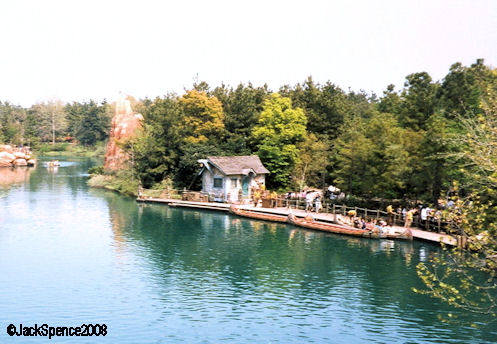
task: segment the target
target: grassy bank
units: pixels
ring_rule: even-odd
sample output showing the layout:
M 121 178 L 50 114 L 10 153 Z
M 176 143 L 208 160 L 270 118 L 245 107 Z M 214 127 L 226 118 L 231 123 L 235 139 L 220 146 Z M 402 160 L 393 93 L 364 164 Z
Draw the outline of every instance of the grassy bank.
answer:
M 115 174 L 91 174 L 89 179 L 87 183 L 91 187 L 97 188 L 101 188 L 118 192 L 125 195 L 132 196 L 136 197 L 137 195 L 139 184 L 138 180 L 133 177 L 129 171 L 121 171 Z
M 139 180 L 135 178 L 129 170 L 124 170 L 114 173 L 105 173 L 103 167 L 104 166 L 97 166 L 89 169 L 90 178 L 88 179 L 87 183 L 90 187 L 99 188 L 115 191 L 124 195 L 138 197 Z M 172 182 L 170 179 L 166 179 L 161 182 L 155 184 L 143 191 L 143 196 L 154 197 L 165 197 L 176 198 L 181 198 L 181 195 L 179 195 L 174 191 Z
M 106 146 L 106 142 L 101 142 L 93 146 L 89 146 L 89 147 L 76 144 L 64 143 L 56 143 L 55 145 L 49 144 L 45 144 L 41 145 L 38 149 L 35 149 L 35 154 L 39 156 L 49 156 L 53 157 L 70 155 L 71 156 L 76 156 L 89 157 L 102 158 L 105 156 Z

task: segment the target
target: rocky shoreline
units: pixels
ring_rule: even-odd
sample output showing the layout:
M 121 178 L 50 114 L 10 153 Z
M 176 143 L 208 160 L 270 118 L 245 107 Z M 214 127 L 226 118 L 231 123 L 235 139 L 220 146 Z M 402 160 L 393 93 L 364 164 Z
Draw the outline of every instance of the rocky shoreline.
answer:
M 0 148 L 0 167 L 13 167 L 32 166 L 36 165 L 36 159 L 33 158 L 30 150 L 26 147 L 23 148 L 13 147 L 9 145 L 2 145 Z

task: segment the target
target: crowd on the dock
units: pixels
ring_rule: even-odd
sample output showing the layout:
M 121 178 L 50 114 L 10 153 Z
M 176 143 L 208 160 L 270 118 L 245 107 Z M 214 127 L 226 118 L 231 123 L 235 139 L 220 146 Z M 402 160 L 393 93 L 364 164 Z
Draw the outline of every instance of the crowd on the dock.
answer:
M 357 228 L 365 229 L 374 227 L 400 226 L 407 228 L 414 226 L 427 230 L 436 231 L 442 231 L 444 226 L 443 221 L 443 209 L 454 207 L 454 201 L 449 201 L 444 206 L 440 205 L 436 207 L 424 204 L 419 204 L 408 206 L 399 206 L 395 208 L 391 205 L 386 206 L 386 218 L 382 218 L 359 216 L 355 210 L 350 210 L 342 220 Z M 318 213 L 323 211 L 323 202 L 325 198 L 333 202 L 339 202 L 346 199 L 345 194 L 339 189 L 333 186 L 328 187 L 326 190 L 321 190 L 306 188 L 300 192 L 289 192 L 281 196 L 277 195 L 276 192 L 270 192 L 266 190 L 264 185 L 260 185 L 253 190 L 253 196 L 254 204 L 257 205 L 260 199 L 270 199 L 270 207 L 275 207 L 279 203 L 288 205 L 288 201 L 293 200 L 305 200 L 305 211 Z M 281 199 L 284 202 L 276 202 Z

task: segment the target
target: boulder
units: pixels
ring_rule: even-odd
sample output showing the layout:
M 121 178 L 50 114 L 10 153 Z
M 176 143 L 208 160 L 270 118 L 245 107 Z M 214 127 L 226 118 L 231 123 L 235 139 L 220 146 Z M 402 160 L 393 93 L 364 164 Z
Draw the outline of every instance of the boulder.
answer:
M 14 166 L 12 164 L 12 160 L 3 158 L 0 157 L 0 167 L 10 167 Z
M 11 153 L 16 157 L 14 158 L 20 159 L 24 159 L 26 158 L 26 154 L 23 152 L 15 151 L 17 152 Z
M 25 159 L 21 158 L 14 160 L 13 164 L 15 165 L 13 166 L 27 166 L 27 161 Z
M 35 166 L 36 164 L 36 159 L 30 159 L 28 160 L 27 161 L 27 165 L 30 166 Z
M 2 145 L 1 147 L 0 145 L 0 150 L 3 151 L 10 153 L 13 153 L 13 149 L 11 145 Z
M 116 113 L 112 120 L 110 135 L 104 162 L 104 170 L 117 170 L 125 168 L 129 157 L 126 152 L 121 149 L 117 144 L 119 142 L 124 142 L 136 136 L 139 129 L 141 129 L 143 117 L 141 114 L 134 114 L 129 101 L 122 98 L 116 102 Z
M 0 151 L 0 158 L 2 159 L 11 161 L 11 162 L 16 159 L 15 155 L 6 151 L 2 151 L 1 153 Z

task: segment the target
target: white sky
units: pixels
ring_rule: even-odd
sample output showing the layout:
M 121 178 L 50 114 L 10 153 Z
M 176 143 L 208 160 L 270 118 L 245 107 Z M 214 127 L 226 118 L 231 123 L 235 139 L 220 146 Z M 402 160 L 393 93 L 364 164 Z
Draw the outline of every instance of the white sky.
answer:
M 436 80 L 443 78 L 452 63 L 459 61 L 468 66 L 482 56 L 488 65 L 497 66 L 497 0 L 361 1 L 320 1 L 316 0 L 282 1 L 263 0 L 237 1 L 192 0 L 188 1 L 105 1 L 81 1 L 5 0 L 0 2 L 0 100 L 28 106 L 35 102 L 56 97 L 66 101 L 115 99 L 119 91 L 141 98 L 160 96 L 172 91 L 182 93 L 185 88 L 191 88 L 195 76 L 217 87 L 222 81 L 232 86 L 250 81 L 257 86 L 266 83 L 275 91 L 283 84 L 293 85 L 311 75 L 318 82 L 330 81 L 345 89 L 373 91 L 379 95 L 392 82 L 400 89 L 406 75 L 414 72 L 427 71 Z

